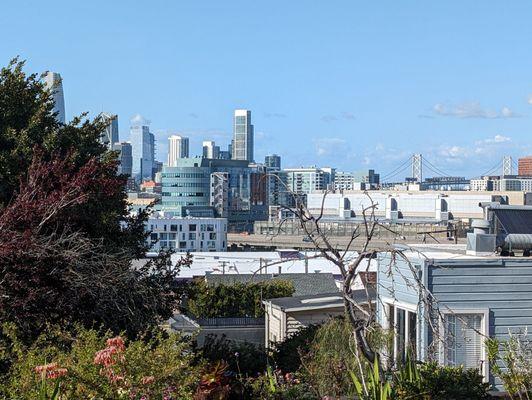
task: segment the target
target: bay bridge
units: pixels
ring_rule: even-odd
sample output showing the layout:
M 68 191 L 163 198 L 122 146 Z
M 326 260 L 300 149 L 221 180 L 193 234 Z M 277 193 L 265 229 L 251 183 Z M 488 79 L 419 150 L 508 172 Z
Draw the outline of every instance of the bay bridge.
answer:
M 416 183 L 421 185 L 423 189 L 439 189 L 444 188 L 448 189 L 461 190 L 470 185 L 470 180 L 463 176 L 456 176 L 447 172 L 430 161 L 421 154 L 418 153 L 411 156 L 395 168 L 387 173 L 380 176 L 380 182 L 381 188 L 386 188 L 401 184 L 409 183 L 414 184 Z M 510 156 L 504 156 L 494 165 L 478 176 L 491 176 L 495 175 L 506 176 L 514 175 L 514 170 L 517 170 L 517 162 Z M 426 178 L 425 174 L 431 176 Z

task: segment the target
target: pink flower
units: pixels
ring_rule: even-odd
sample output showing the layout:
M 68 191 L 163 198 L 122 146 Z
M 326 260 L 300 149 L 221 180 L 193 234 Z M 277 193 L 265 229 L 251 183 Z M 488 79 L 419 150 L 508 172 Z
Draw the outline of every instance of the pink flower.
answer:
M 120 351 L 124 351 L 125 349 L 125 343 L 123 339 L 119 336 L 116 337 L 108 339 L 106 343 L 108 347 L 115 347 Z
M 58 366 L 58 364 L 54 362 L 55 363 L 46 364 L 38 366 L 35 367 L 35 372 L 41 374 L 41 373 L 50 371 L 55 370 Z
M 153 376 L 145 376 L 147 377 L 142 377 L 141 381 L 142 385 L 147 385 L 151 384 L 155 381 L 155 377 Z
M 66 368 L 57 368 L 57 369 L 50 371 L 47 372 L 47 378 L 52 379 L 56 379 L 58 378 L 66 375 L 68 371 Z

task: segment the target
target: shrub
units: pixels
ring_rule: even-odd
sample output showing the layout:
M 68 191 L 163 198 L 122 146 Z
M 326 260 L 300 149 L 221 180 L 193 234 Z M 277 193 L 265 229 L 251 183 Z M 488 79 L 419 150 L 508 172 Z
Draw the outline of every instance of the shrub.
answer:
M 475 369 L 466 369 L 462 367 L 446 366 L 441 366 L 434 362 L 414 364 L 412 361 L 413 367 L 406 365 L 394 375 L 394 388 L 395 398 L 399 400 L 423 400 L 427 399 L 436 400 L 483 400 L 488 398 L 489 383 L 483 383 L 483 376 Z M 405 379 L 404 368 L 409 368 L 415 372 L 410 375 L 410 379 Z M 412 380 L 412 375 L 416 376 Z
M 276 344 L 273 349 L 272 354 L 273 359 L 277 367 L 285 373 L 297 371 L 301 366 L 301 356 L 307 354 L 319 328 L 319 325 L 310 325 L 307 327 L 303 327 L 280 343 Z
M 488 340 L 487 344 L 489 361 L 492 373 L 501 379 L 505 389 L 511 395 L 520 397 L 524 393 L 528 399 L 532 393 L 532 342 L 528 335 L 527 331 L 520 333 L 509 333 L 509 339 L 505 341 L 500 341 L 493 339 Z
M 348 371 L 358 371 L 359 367 L 355 353 L 356 349 L 350 324 L 342 318 L 334 318 L 318 328 L 315 337 L 310 346 L 309 353 L 301 355 L 303 380 L 309 384 L 320 397 L 328 396 L 336 397 L 355 394 L 355 386 Z
M 280 370 L 273 371 L 268 366 L 266 373 L 254 379 L 251 379 L 246 382 L 244 394 L 245 398 L 254 399 L 279 400 L 311 400 L 319 398 L 306 383 L 300 381 L 295 375 L 290 373 L 282 374 Z
M 267 363 L 267 356 L 265 350 L 261 347 L 251 343 L 245 342 L 237 342 L 229 340 L 223 335 L 220 337 L 214 335 L 210 335 L 206 337 L 203 347 L 197 353 L 205 360 L 212 363 L 222 361 L 227 364 L 227 370 L 236 375 L 249 376 L 255 376 L 265 371 Z
M 198 382 L 201 366 L 192 366 L 193 357 L 188 343 L 177 334 L 165 335 L 161 332 L 154 332 L 150 337 L 143 340 L 125 341 L 120 337 L 114 337 L 109 333 L 102 334 L 95 330 L 77 328 L 75 337 L 59 329 L 49 329 L 36 340 L 31 346 L 27 347 L 18 340 L 15 329 L 4 326 L 3 333 L 9 338 L 11 366 L 0 385 L 0 398 L 32 399 L 39 398 L 43 386 L 42 381 L 43 375 L 48 382 L 50 396 L 54 387 L 54 380 L 61 376 L 61 398 L 76 399 L 103 398 L 108 399 L 125 398 L 138 399 L 144 396 L 171 399 L 191 399 Z
M 187 312 L 197 318 L 230 317 L 263 317 L 264 311 L 262 300 L 283 297 L 291 296 L 294 291 L 293 283 L 282 280 L 275 280 L 263 282 L 251 283 L 237 283 L 229 285 L 220 284 L 218 285 L 210 285 L 203 279 L 197 279 L 189 285 L 188 291 Z

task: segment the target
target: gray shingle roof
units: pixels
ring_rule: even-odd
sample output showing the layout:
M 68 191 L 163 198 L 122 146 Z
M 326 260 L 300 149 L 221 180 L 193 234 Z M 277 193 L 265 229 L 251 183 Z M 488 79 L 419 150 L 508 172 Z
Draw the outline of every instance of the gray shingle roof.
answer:
M 285 280 L 293 283 L 295 291 L 293 296 L 301 296 L 318 295 L 328 293 L 338 293 L 338 289 L 335 283 L 334 277 L 332 273 L 289 273 L 285 274 L 221 274 L 212 274 L 206 275 L 207 283 L 212 285 L 223 284 L 228 285 L 236 283 L 240 283 L 263 282 L 271 280 Z
M 338 292 L 326 293 L 320 295 L 304 296 L 298 296 L 278 298 L 264 301 L 284 310 L 291 310 L 296 309 L 301 310 L 305 309 L 312 310 L 310 309 L 326 308 L 343 307 L 344 305 L 342 294 Z M 374 301 L 376 295 L 374 289 L 368 289 L 368 292 L 363 289 L 359 290 L 353 291 L 352 296 L 355 301 L 360 304 L 368 303 L 368 295 L 370 301 Z

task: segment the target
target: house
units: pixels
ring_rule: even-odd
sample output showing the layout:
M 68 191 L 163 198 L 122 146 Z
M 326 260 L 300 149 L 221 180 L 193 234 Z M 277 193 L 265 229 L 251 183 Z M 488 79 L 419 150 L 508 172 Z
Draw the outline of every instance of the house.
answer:
M 403 257 L 391 258 L 390 253 L 380 253 L 377 277 L 377 320 L 384 329 L 393 329 L 395 333 L 391 358 L 396 362 L 404 360 L 410 348 L 419 360 L 435 360 L 444 365 L 462 365 L 468 368 L 478 368 L 484 378 L 498 389 L 502 389 L 502 383 L 490 373 L 485 342 L 487 338 L 508 339 L 510 333 L 521 333 L 532 327 L 532 257 L 505 257 L 498 255 L 468 255 L 464 245 L 427 246 L 418 245 L 402 250 Z
M 268 349 L 272 344 L 281 342 L 301 328 L 314 324 L 321 324 L 333 317 L 344 315 L 344 301 L 341 293 L 337 291 L 336 292 L 313 295 L 298 296 L 279 298 L 263 301 L 265 308 L 265 345 Z M 370 288 L 353 291 L 353 299 L 362 305 L 367 304 L 374 301 L 375 293 L 373 289 Z
M 332 273 L 282 273 L 280 274 L 208 274 L 204 277 L 209 285 L 231 285 L 237 283 L 257 283 L 280 280 L 291 282 L 294 287 L 294 291 L 293 296 L 322 295 L 320 294 L 339 292 Z

